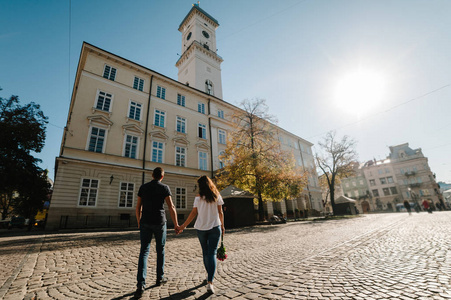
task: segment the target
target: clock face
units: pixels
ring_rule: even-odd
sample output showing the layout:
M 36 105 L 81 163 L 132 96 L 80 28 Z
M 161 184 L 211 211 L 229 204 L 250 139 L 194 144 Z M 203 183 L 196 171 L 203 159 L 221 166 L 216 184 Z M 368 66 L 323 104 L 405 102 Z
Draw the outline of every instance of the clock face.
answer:
M 192 34 L 192 32 L 188 32 L 190 33 L 188 34 L 186 39 L 189 40 L 191 38 Z
M 210 37 L 208 33 L 209 32 L 203 31 L 202 32 L 203 36 L 208 39 Z

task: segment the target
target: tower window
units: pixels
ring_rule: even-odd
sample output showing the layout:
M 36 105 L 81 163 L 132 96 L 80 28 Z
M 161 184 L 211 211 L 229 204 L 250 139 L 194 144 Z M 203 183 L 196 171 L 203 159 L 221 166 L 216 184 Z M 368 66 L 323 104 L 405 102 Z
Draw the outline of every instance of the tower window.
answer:
M 213 90 L 213 85 L 212 81 L 211 81 L 207 79 L 205 83 L 206 93 L 210 95 L 214 95 Z

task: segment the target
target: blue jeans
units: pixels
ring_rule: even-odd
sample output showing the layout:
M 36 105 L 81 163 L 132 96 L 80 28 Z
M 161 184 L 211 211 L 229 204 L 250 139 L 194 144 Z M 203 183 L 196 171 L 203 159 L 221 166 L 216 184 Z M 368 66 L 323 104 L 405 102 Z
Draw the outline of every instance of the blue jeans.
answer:
M 201 245 L 204 265 L 208 275 L 207 281 L 212 282 L 216 271 L 216 266 L 217 264 L 216 259 L 216 255 L 219 242 L 221 234 L 221 230 L 220 226 L 218 226 L 206 231 L 197 230 L 197 234 Z
M 167 228 L 166 223 L 163 225 L 156 225 L 140 224 L 140 235 L 141 245 L 139 258 L 138 265 L 137 282 L 137 286 L 144 286 L 145 288 L 146 283 L 145 282 L 147 274 L 147 262 L 149 254 L 150 249 L 150 245 L 153 235 L 155 235 L 156 248 L 157 260 L 157 267 L 156 271 L 157 275 L 157 280 L 162 279 L 164 274 L 165 252 L 165 247 Z

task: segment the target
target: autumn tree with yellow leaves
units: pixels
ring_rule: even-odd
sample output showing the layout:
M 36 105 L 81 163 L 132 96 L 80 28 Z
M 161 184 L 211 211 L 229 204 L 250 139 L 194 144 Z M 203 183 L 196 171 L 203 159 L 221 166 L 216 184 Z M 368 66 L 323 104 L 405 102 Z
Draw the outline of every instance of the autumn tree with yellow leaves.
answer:
M 225 163 L 225 167 L 220 171 L 217 177 L 217 185 L 222 188 L 232 184 L 257 196 L 258 204 L 259 219 L 263 221 L 264 217 L 263 201 L 279 201 L 285 199 L 293 199 L 299 197 L 307 184 L 307 172 L 295 166 L 295 161 L 292 153 L 283 150 L 277 135 L 277 129 L 274 118 L 268 114 L 268 108 L 264 99 L 244 100 L 241 104 L 242 111 L 231 117 L 235 128 L 230 132 L 227 147 L 220 159 Z

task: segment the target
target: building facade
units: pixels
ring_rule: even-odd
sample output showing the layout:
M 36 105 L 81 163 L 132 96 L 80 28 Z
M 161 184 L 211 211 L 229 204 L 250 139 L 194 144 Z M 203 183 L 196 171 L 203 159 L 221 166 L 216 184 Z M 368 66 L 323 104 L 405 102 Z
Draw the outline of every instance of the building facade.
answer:
M 195 4 L 180 25 L 179 30 L 182 34 L 182 55 L 175 65 L 179 68 L 179 79 L 174 80 L 152 70 L 90 44 L 83 43 L 78 66 L 66 125 L 61 145 L 60 154 L 56 159 L 54 191 L 47 222 L 48 229 L 79 227 L 132 226 L 136 223 L 134 213 L 138 190 L 141 184 L 150 180 L 152 171 L 156 167 L 163 167 L 165 171 L 164 183 L 170 185 L 179 218 L 182 222 L 191 210 L 196 190 L 196 179 L 203 174 L 214 178 L 215 171 L 224 167 L 219 157 L 226 148 L 227 137 L 232 128 L 230 116 L 240 109 L 223 100 L 220 66 L 222 59 L 216 52 L 216 29 L 219 25 L 217 21 Z M 314 166 L 311 143 L 274 125 L 285 142 L 284 147 L 291 149 L 297 161 L 306 168 Z M 310 193 L 310 202 L 293 200 L 292 206 L 297 207 L 305 204 L 307 209 L 321 209 L 321 197 L 316 182 L 312 181 L 306 194 Z
M 443 198 L 440 192 L 439 185 L 435 182 L 435 178 L 428 164 L 428 160 L 423 154 L 421 149 L 414 149 L 410 148 L 408 143 L 389 147 L 390 153 L 386 159 L 377 161 L 373 160 L 367 162 L 359 166 L 356 170 L 356 175 L 348 178 L 342 179 L 342 187 L 345 195 L 356 200 L 358 209 L 365 213 L 370 212 L 396 211 L 396 206 L 406 200 L 412 203 L 421 204 L 423 200 L 428 200 L 435 204 L 443 202 Z M 366 183 L 358 186 L 363 181 Z
M 428 159 L 423 154 L 421 148 L 415 149 L 410 148 L 408 143 L 390 147 L 390 153 L 388 157 L 393 165 L 394 172 L 403 198 L 416 203 L 420 203 L 425 199 L 430 201 L 434 204 L 439 203 L 443 203 L 443 198 L 440 192 L 440 188 L 435 180 L 435 176 L 432 172 L 428 164 Z

